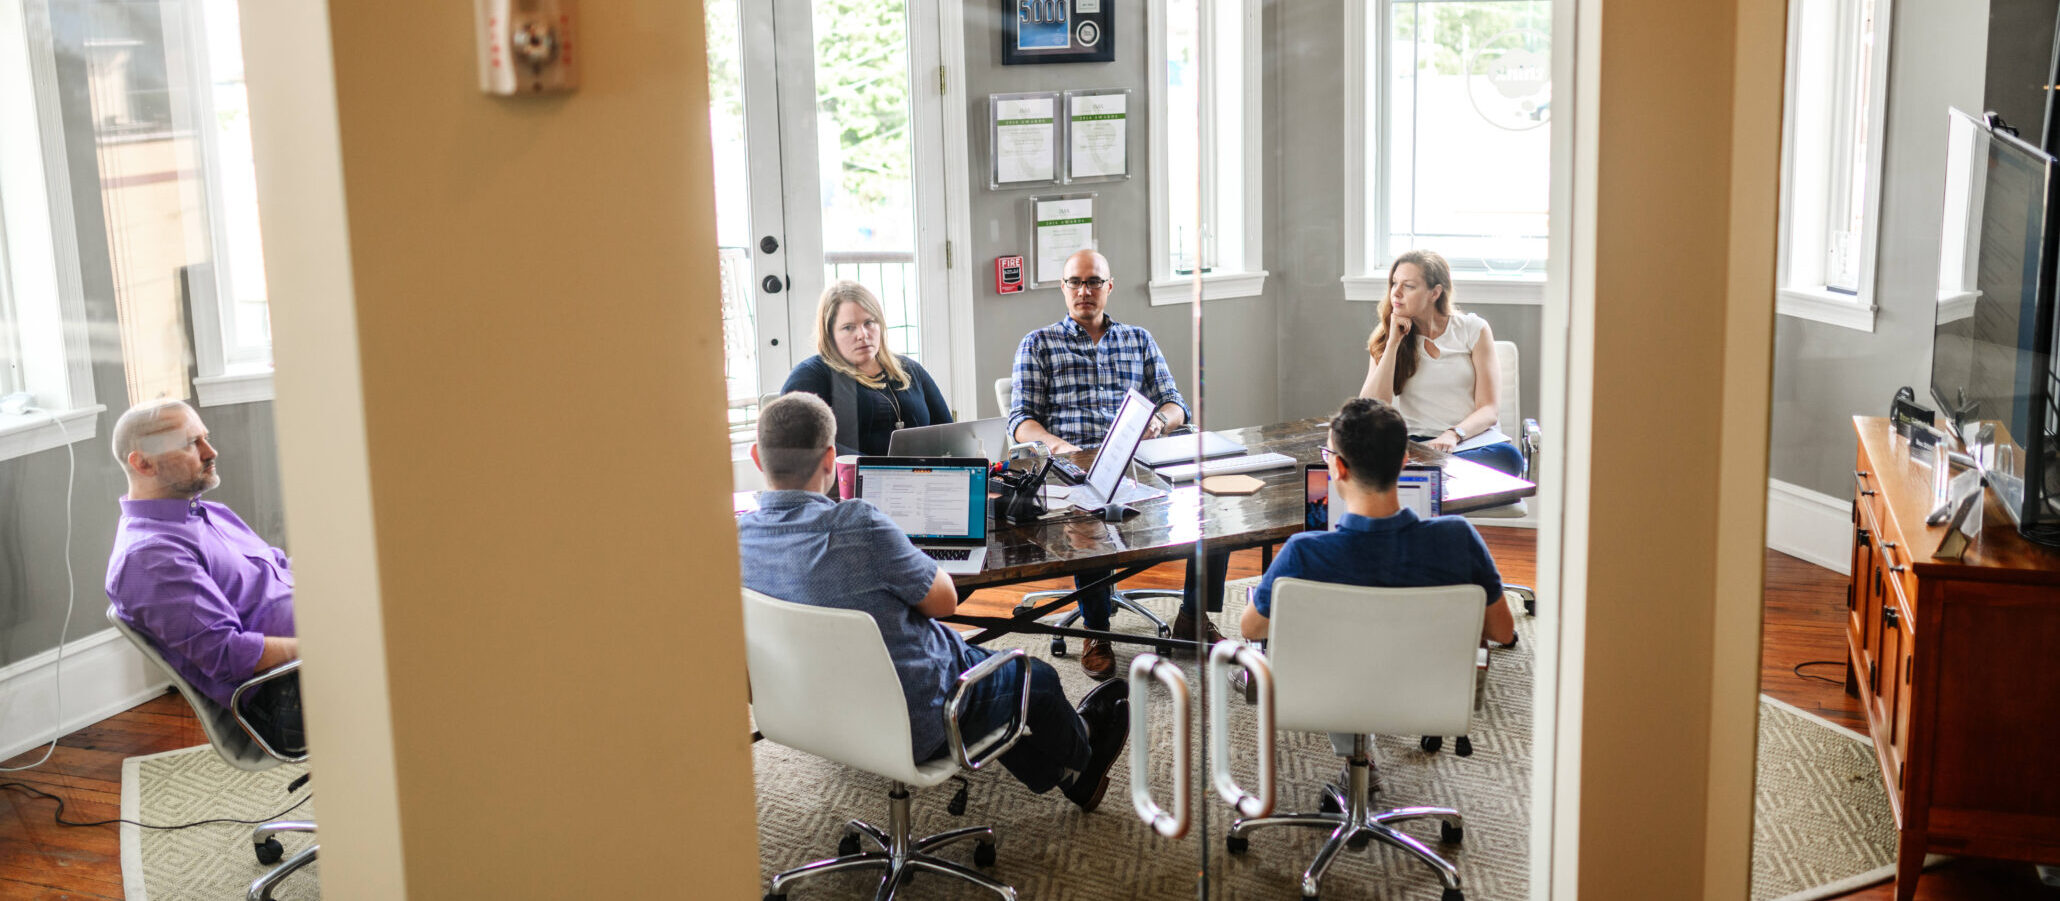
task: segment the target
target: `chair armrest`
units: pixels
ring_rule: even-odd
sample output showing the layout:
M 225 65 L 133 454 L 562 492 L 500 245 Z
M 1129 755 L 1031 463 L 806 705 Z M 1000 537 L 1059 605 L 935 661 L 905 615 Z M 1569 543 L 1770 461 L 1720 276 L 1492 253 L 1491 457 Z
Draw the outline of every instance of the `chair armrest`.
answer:
M 1473 709 L 1477 712 L 1481 710 L 1484 704 L 1485 692 L 1491 657 L 1487 648 L 1483 646 L 1477 650 Z
M 1019 679 L 1017 712 L 1002 735 L 984 746 L 970 750 L 966 747 L 961 725 L 970 687 L 996 675 L 1009 661 L 1027 658 L 1023 649 L 1013 649 L 992 656 L 959 675 L 947 703 L 947 737 L 952 755 L 963 768 L 976 771 L 1013 747 L 1021 737 L 1027 722 L 1030 669 L 1026 660 L 1018 669 Z
M 304 753 L 298 756 L 286 754 L 272 747 L 251 725 L 242 711 L 241 703 L 246 695 L 267 683 L 297 672 L 303 661 L 299 659 L 293 659 L 260 673 L 239 685 L 232 694 L 230 705 L 230 713 L 249 738 L 271 757 L 288 762 L 303 762 L 308 758 Z
M 1521 477 L 1531 481 L 1536 481 L 1533 475 L 1537 469 L 1536 457 L 1543 445 L 1542 430 L 1537 420 L 1533 418 L 1525 418 L 1523 424 L 1520 445 L 1524 458 L 1524 467 Z

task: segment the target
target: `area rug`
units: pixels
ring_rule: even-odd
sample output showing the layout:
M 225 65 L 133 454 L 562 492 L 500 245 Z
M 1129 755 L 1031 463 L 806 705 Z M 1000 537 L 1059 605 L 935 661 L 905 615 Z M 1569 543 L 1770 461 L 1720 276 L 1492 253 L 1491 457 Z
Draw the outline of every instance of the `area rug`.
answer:
M 1151 898 L 1192 898 L 1206 840 L 1212 895 L 1221 898 L 1298 898 L 1299 879 L 1327 835 L 1316 829 L 1278 827 L 1253 834 L 1246 854 L 1231 857 L 1223 849 L 1229 808 L 1210 791 L 1185 840 L 1157 837 L 1133 811 L 1128 790 L 1128 753 L 1113 768 L 1110 792 L 1097 812 L 1085 815 L 1058 794 L 1032 795 L 997 766 L 971 775 L 967 813 L 955 818 L 945 810 L 953 790 L 950 783 L 913 794 L 914 822 L 921 835 L 979 823 L 998 826 L 1000 837 L 994 876 L 1015 887 L 1022 898 L 1082 901 Z M 1456 863 L 1469 901 L 1523 898 L 1527 896 L 1533 619 L 1520 616 L 1518 646 L 1493 652 L 1485 707 L 1475 720 L 1472 757 L 1421 751 L 1417 736 L 1381 736 L 1376 748 L 1384 806 L 1433 805 L 1457 807 L 1467 818 L 1464 846 L 1440 846 L 1435 821 L 1406 827 Z M 762 879 L 811 860 L 834 856 L 844 819 L 886 820 L 887 781 L 768 741 L 755 746 Z M 1325 898 L 1420 900 L 1441 895 L 1433 872 L 1394 849 L 1373 845 L 1339 855 L 1323 884 Z M 1316 810 L 1321 785 L 1338 777 L 1342 762 L 1321 733 L 1281 733 L 1277 761 L 1279 811 Z M 1162 692 L 1153 701 L 1151 781 L 1159 804 L 1171 807 L 1172 724 Z M 794 900 L 871 897 L 865 873 L 838 873 L 798 883 L 789 892 Z M 1054 664 L 1070 697 L 1078 699 L 1092 684 L 1072 657 L 1053 660 L 1043 636 L 1008 636 L 989 646 L 1019 647 Z M 1239 697 L 1230 704 L 1234 760 L 1249 786 L 1254 713 Z M 924 874 L 901 897 L 927 899 L 977 897 L 968 885 Z M 1238 621 L 1249 579 L 1230 583 L 1224 610 L 1213 618 L 1228 632 Z M 1119 630 L 1143 632 L 1141 619 L 1118 612 L 1113 624 Z M 1146 646 L 1117 645 L 1119 672 Z M 946 857 L 971 865 L 972 847 L 948 848 Z M 1158 612 L 1171 622 L 1177 601 L 1166 600 Z M 1199 683 L 1195 665 L 1186 666 L 1191 686 Z M 1195 773 L 1196 786 L 1208 786 L 1208 774 Z
M 127 759 L 122 766 L 122 818 L 149 824 L 178 824 L 213 818 L 256 819 L 314 819 L 313 800 L 301 805 L 284 817 L 275 817 L 295 800 L 286 793 L 286 785 L 306 771 L 305 765 L 288 764 L 254 773 L 230 767 L 207 745 Z M 253 826 L 227 823 L 201 825 L 179 830 L 144 829 L 126 822 L 120 826 L 123 883 L 128 901 L 220 901 L 243 898 L 250 884 L 269 868 L 255 860 L 251 839 Z M 279 901 L 311 901 L 320 897 L 318 861 L 289 876 L 272 894 Z M 278 837 L 289 857 L 315 840 L 311 834 L 286 834 Z
M 1895 827 L 1871 738 L 1762 694 L 1760 701 L 1751 894 L 1752 901 L 1807 901 L 1830 897 L 1893 878 L 1895 856 Z M 1948 858 L 1934 854 L 1927 858 L 1927 868 Z

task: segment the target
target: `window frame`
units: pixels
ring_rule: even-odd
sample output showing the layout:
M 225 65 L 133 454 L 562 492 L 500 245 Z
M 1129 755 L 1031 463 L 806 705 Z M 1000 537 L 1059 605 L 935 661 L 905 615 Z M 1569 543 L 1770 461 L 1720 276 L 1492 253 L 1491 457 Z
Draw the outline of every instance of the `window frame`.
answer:
M 1345 132 L 1345 221 L 1342 229 L 1346 256 L 1345 275 L 1340 280 L 1346 301 L 1377 302 L 1385 295 L 1388 286 L 1384 260 L 1375 259 L 1373 244 L 1377 238 L 1384 246 L 1390 233 L 1385 191 L 1391 177 L 1390 156 L 1379 149 L 1392 146 L 1392 127 L 1389 116 L 1393 78 L 1388 55 L 1394 0 L 1346 0 L 1342 24 L 1348 41 L 1356 39 L 1370 52 L 1345 55 L 1343 97 L 1348 120 Z M 1544 267 L 1513 274 L 1455 267 L 1452 273 L 1455 295 L 1470 304 L 1543 306 L 1549 258 Z M 1370 77 L 1378 72 L 1377 85 Z
M 190 2 L 178 29 L 166 29 L 166 39 L 183 59 L 180 69 L 189 81 L 188 103 L 173 106 L 176 126 L 194 133 L 208 233 L 210 284 L 190 303 L 191 329 L 196 375 L 193 381 L 196 405 L 201 407 L 272 400 L 273 396 L 271 343 L 241 340 L 236 333 L 235 252 L 229 234 L 225 193 L 219 181 L 222 154 L 220 134 L 212 124 L 217 118 L 208 30 L 209 3 L 204 0 Z M 240 30 L 241 0 L 232 0 L 236 4 Z
M 1875 0 L 1871 42 L 1840 40 L 1840 23 L 1858 15 L 1865 0 L 1791 0 L 1789 7 L 1776 294 L 1778 314 L 1872 333 L 1877 312 L 1876 285 L 1887 81 L 1892 30 L 1892 0 Z M 1850 184 L 1853 140 L 1864 140 L 1865 169 L 1856 293 L 1840 291 L 1827 284 L 1832 227 L 1832 192 Z M 1862 89 L 1868 99 L 1862 135 L 1855 131 L 1853 105 Z M 1863 86 L 1857 76 L 1860 49 L 1869 50 L 1867 80 Z M 1804 115 L 1804 106 L 1826 109 L 1829 115 Z
M 1147 14 L 1149 158 L 1151 215 L 1149 299 L 1153 307 L 1192 302 L 1196 279 L 1201 281 L 1203 300 L 1261 296 L 1268 273 L 1264 266 L 1264 179 L 1242 177 L 1262 165 L 1263 92 L 1262 23 L 1259 0 L 1198 0 L 1198 40 L 1204 49 L 1202 59 L 1223 60 L 1232 49 L 1237 63 L 1234 85 L 1223 86 L 1224 66 L 1201 65 L 1201 131 L 1212 137 L 1200 145 L 1202 180 L 1210 188 L 1200 192 L 1205 224 L 1217 221 L 1216 202 L 1231 197 L 1237 204 L 1239 259 L 1211 267 L 1198 275 L 1174 272 L 1171 261 L 1172 235 L 1168 154 L 1166 79 L 1168 55 L 1166 0 L 1149 0 Z M 1225 148 L 1235 153 L 1235 163 L 1220 164 Z
M 0 132 L 31 139 L 0 142 L 0 228 L 0 281 L 6 282 L 9 352 L 20 368 L 13 387 L 30 393 L 33 412 L 0 415 L 0 461 L 94 438 L 101 406 L 95 403 L 86 309 L 57 89 L 57 77 L 47 11 L 19 0 L 0 0 Z

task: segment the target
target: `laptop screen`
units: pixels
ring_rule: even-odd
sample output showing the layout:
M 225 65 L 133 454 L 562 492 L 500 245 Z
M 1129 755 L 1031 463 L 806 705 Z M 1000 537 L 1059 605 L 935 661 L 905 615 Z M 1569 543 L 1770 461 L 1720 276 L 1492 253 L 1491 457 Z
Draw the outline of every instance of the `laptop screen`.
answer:
M 1443 472 L 1438 466 L 1419 464 L 1405 465 L 1397 481 L 1397 490 L 1400 506 L 1414 510 L 1420 518 L 1429 518 L 1441 514 Z M 1339 517 L 1334 517 L 1330 508 L 1330 470 L 1325 464 L 1305 464 L 1305 531 L 1318 531 L 1335 529 Z
M 918 463 L 860 463 L 857 470 L 858 495 L 882 511 L 912 539 L 986 540 L 986 465 L 977 459 L 965 465 Z
M 1129 390 L 1120 405 L 1088 471 L 1087 484 L 1098 496 L 1098 501 L 1110 501 L 1114 499 L 1123 478 L 1127 472 L 1155 408 L 1151 401 L 1135 390 Z

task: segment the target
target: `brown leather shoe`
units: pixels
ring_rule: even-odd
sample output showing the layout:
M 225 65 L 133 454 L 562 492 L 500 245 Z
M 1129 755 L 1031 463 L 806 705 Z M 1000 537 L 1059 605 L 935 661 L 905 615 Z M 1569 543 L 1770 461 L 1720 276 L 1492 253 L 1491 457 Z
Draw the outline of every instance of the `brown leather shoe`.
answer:
M 1196 624 L 1194 618 L 1187 611 L 1181 611 L 1172 626 L 1173 633 L 1171 637 L 1177 640 L 1192 641 L 1195 633 Z M 1204 616 L 1203 620 L 1206 630 L 1206 637 L 1204 641 L 1204 652 L 1218 642 L 1224 639 L 1213 621 Z M 1181 646 L 1176 646 L 1175 657 L 1185 659 L 1196 656 Z
M 1111 642 L 1104 640 L 1086 638 L 1080 658 L 1083 671 L 1090 677 L 1098 681 L 1106 680 L 1115 675 L 1116 663 Z

